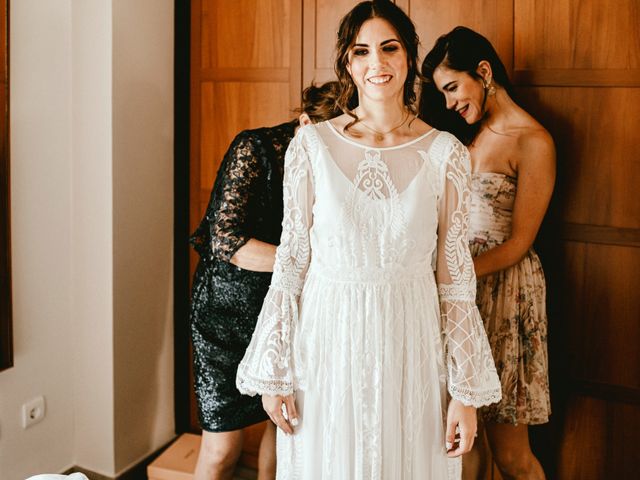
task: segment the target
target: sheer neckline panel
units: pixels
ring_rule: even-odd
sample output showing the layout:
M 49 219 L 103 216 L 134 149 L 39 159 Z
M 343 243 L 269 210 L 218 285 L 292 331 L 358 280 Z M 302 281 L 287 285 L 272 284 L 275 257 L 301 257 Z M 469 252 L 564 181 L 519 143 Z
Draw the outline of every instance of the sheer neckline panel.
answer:
M 414 185 L 426 169 L 425 164 L 430 161 L 431 149 L 439 135 L 431 135 L 432 130 L 412 141 L 396 147 L 380 149 L 366 147 L 356 142 L 352 142 L 339 135 L 328 121 L 312 126 L 323 147 L 325 160 L 329 169 L 334 171 L 335 181 L 339 183 L 346 182 L 347 188 L 353 188 L 367 194 L 373 200 L 387 199 L 401 196 Z
M 413 144 L 425 138 L 437 129 L 433 128 L 427 132 L 407 142 L 402 143 L 397 145 L 385 147 L 379 147 L 363 144 L 356 141 L 348 138 L 341 134 L 333 124 L 328 120 L 322 123 L 327 123 L 329 129 L 339 138 L 344 141 L 355 146 L 365 149 L 380 150 L 380 151 L 391 150 L 402 148 Z

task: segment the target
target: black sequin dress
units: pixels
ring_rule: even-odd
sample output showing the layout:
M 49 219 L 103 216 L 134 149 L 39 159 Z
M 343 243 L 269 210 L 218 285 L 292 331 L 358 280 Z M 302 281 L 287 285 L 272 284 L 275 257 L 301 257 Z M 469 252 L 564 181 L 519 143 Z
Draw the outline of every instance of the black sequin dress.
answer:
M 251 339 L 262 304 L 271 280 L 271 274 L 245 270 L 228 263 L 233 256 L 251 237 L 277 246 L 280 240 L 283 205 L 282 191 L 284 155 L 298 124 L 297 120 L 273 127 L 242 131 L 232 142 L 220 166 L 205 216 L 189 241 L 201 256 L 193 280 L 191 304 L 191 330 L 194 359 L 195 392 L 198 402 L 200 424 L 204 430 L 214 432 L 235 430 L 268 419 L 262 407 L 260 397 L 241 396 L 235 385 L 237 368 Z

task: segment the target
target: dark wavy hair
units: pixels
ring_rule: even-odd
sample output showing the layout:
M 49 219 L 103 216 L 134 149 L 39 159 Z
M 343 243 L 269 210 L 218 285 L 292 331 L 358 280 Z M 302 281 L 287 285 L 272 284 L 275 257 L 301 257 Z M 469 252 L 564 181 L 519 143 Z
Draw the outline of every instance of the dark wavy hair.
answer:
M 296 109 L 296 113 L 306 113 L 314 124 L 316 123 L 333 118 L 341 114 L 341 110 L 337 104 L 337 99 L 339 92 L 339 83 L 336 81 L 330 81 L 318 86 L 312 84 L 303 90 L 302 95 L 302 105 L 300 109 Z
M 345 131 L 359 121 L 353 110 L 358 104 L 357 89 L 347 69 L 350 51 L 355 43 L 359 30 L 366 21 L 375 18 L 381 18 L 387 21 L 397 33 L 407 55 L 408 70 L 403 93 L 403 104 L 411 110 L 415 112 L 415 82 L 418 75 L 418 68 L 417 59 L 419 40 L 413 23 L 403 10 L 389 0 L 375 0 L 360 2 L 342 18 L 338 31 L 336 49 L 336 58 L 334 67 L 340 87 L 337 103 L 341 110 L 355 119 L 345 127 Z
M 456 71 L 468 73 L 472 78 L 480 80 L 483 78 L 476 71 L 479 63 L 484 60 L 491 65 L 493 81 L 506 90 L 510 97 L 514 98 L 512 85 L 510 81 L 505 67 L 491 43 L 484 36 L 464 26 L 459 26 L 439 37 L 430 51 L 426 55 L 422 65 L 422 83 L 421 96 L 419 105 L 420 117 L 427 123 L 438 129 L 449 131 L 455 135 L 464 143 L 468 145 L 478 132 L 479 124 L 469 125 L 455 112 L 446 109 L 446 102 L 443 94 L 437 90 L 433 77 L 434 71 L 440 65 Z

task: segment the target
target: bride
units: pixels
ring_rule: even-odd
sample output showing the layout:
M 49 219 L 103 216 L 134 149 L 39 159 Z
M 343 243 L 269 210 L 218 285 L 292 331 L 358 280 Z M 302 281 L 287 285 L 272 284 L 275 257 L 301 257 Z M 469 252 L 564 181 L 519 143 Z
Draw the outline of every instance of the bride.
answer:
M 414 115 L 418 39 L 410 18 L 390 1 L 370 1 L 357 4 L 340 22 L 335 66 L 341 88 L 338 104 L 345 113 L 335 119 L 300 129 L 287 150 L 285 162 L 283 229 L 270 289 L 265 299 L 251 343 L 238 369 L 237 385 L 242 394 L 261 394 L 264 408 L 279 428 L 277 444 L 278 479 L 330 480 L 460 478 L 459 455 L 470 450 L 476 430 L 476 408 L 500 400 L 501 389 L 485 333 L 475 303 L 475 277 L 467 240 L 469 192 L 469 156 L 466 148 L 450 134 L 432 129 Z

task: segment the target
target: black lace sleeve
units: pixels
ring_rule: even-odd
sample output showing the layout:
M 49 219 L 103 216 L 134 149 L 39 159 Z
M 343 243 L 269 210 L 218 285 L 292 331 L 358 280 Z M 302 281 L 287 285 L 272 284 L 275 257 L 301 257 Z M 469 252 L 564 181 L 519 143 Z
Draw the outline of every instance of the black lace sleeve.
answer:
M 242 132 L 234 140 L 226 153 L 218 171 L 207 212 L 200 225 L 192 237 L 191 242 L 203 258 L 207 258 L 211 254 L 218 259 L 229 262 L 238 249 L 246 243 L 250 237 L 247 232 L 247 226 L 252 198 L 258 193 L 261 167 L 260 157 L 261 140 L 248 132 Z

